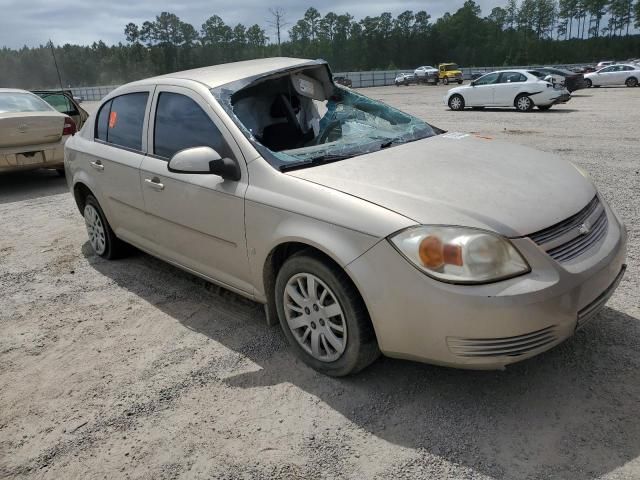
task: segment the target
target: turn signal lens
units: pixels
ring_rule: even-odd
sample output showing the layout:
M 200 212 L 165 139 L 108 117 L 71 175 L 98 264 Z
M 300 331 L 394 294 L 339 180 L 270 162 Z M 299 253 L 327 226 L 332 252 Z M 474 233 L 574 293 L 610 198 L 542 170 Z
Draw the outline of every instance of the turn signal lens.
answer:
M 529 272 L 531 268 L 509 240 L 494 233 L 465 227 L 429 226 L 418 226 L 401 231 L 388 238 L 398 251 L 421 270 L 437 279 L 453 283 L 486 283 L 512 277 Z
M 431 269 L 437 269 L 446 264 L 459 266 L 463 266 L 462 253 L 462 248 L 458 245 L 443 244 L 438 236 L 430 235 L 424 238 L 420 243 L 418 253 L 421 261 L 424 266 Z

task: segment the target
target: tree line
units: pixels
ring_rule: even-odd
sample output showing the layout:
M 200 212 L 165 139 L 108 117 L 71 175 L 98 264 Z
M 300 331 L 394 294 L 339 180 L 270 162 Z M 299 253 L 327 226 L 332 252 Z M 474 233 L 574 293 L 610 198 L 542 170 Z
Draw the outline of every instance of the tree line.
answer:
M 460 9 L 434 20 L 427 11 L 405 11 L 395 17 L 389 12 L 357 19 L 348 13 L 327 12 L 323 16 L 315 7 L 308 8 L 300 19 L 289 22 L 283 8 L 270 9 L 271 20 L 264 26 L 227 25 L 219 15 L 212 15 L 198 28 L 166 11 L 141 24 L 129 23 L 124 28 L 125 43 L 109 45 L 100 40 L 89 46 L 67 44 L 53 48 L 65 85 L 77 86 L 115 84 L 173 71 L 234 61 L 282 55 L 309 58 L 323 58 L 329 61 L 334 71 L 350 71 L 380 69 L 411 69 L 421 65 L 452 61 L 464 66 L 487 66 L 590 62 L 602 59 L 640 58 L 640 38 L 635 29 L 640 28 L 640 0 L 508 0 L 504 7 L 494 7 L 485 17 L 474 0 L 466 0 Z M 56 86 L 58 82 L 49 46 L 25 47 L 18 49 L 1 48 L 0 53 L 0 86 L 31 88 Z

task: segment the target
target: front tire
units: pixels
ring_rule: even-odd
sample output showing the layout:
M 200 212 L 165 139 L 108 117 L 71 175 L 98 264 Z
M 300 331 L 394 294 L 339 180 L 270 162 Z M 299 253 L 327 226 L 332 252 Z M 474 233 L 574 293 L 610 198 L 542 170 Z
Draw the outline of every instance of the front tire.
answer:
M 534 106 L 534 102 L 527 94 L 522 94 L 517 96 L 515 100 L 514 105 L 517 110 L 521 112 L 528 112 L 532 110 Z
M 638 86 L 638 79 L 634 77 L 631 77 L 626 80 L 625 85 L 628 87 L 634 87 Z
M 460 111 L 464 109 L 465 108 L 465 104 L 464 99 L 461 95 L 457 94 L 454 94 L 449 98 L 448 103 L 449 108 L 454 111 Z
M 585 88 L 590 88 L 594 85 L 593 84 L 592 80 L 587 78 L 587 79 L 584 80 L 585 84 Z
M 374 361 L 380 354 L 374 332 L 364 302 L 343 270 L 324 261 L 310 252 L 302 252 L 286 260 L 277 275 L 275 289 L 275 299 L 280 323 L 287 340 L 298 357 L 313 369 L 330 376 L 343 376 L 358 372 Z
M 449 80 L 446 76 L 443 80 L 443 84 L 446 85 L 448 85 L 449 84 Z
M 127 244 L 116 237 L 107 220 L 98 202 L 93 195 L 88 195 L 85 202 L 83 213 L 91 247 L 98 256 L 108 259 L 115 259 L 123 256 L 126 252 Z

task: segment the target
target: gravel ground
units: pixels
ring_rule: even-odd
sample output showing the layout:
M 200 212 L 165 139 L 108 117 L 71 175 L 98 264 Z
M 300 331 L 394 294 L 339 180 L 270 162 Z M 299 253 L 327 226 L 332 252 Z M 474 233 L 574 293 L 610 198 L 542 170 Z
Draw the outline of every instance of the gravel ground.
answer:
M 411 86 L 367 89 L 365 93 L 411 112 L 447 130 L 466 131 L 534 146 L 558 154 L 586 169 L 629 227 L 628 274 L 598 319 L 554 350 L 501 372 L 460 371 L 383 358 L 361 374 L 343 380 L 324 377 L 304 366 L 289 352 L 280 330 L 265 325 L 261 307 L 139 252 L 118 262 L 105 261 L 91 253 L 82 221 L 62 179 L 48 172 L 0 176 L 0 478 L 92 478 L 359 479 L 432 478 L 499 479 L 581 478 L 640 479 L 640 343 L 639 270 L 640 144 L 638 137 L 640 89 L 606 88 L 578 92 L 568 105 L 526 114 L 500 110 L 449 112 L 441 103 L 444 87 Z

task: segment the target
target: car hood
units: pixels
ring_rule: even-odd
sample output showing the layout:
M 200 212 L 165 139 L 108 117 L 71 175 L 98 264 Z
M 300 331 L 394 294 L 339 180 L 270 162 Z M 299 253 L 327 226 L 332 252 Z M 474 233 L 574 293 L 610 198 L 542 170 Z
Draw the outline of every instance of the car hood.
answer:
M 378 205 L 407 217 L 420 224 L 439 224 L 460 225 L 491 230 L 510 237 L 524 236 L 552 225 L 580 211 L 597 194 L 594 185 L 569 163 L 556 156 L 525 147 L 467 134 L 448 133 L 333 163 L 289 172 L 293 176 L 331 188 Z

